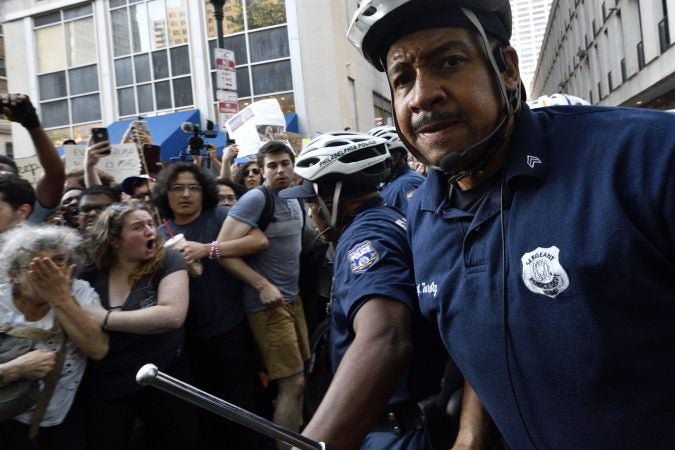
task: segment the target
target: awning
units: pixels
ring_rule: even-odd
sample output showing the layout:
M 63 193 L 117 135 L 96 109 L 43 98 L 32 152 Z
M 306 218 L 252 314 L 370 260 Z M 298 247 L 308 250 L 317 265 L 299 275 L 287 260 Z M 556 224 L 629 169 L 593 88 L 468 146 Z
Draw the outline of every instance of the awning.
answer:
M 187 148 L 187 143 L 191 135 L 181 130 L 181 125 L 186 122 L 196 124 L 200 124 L 200 111 L 196 109 L 191 110 L 150 117 L 144 117 L 144 120 L 148 122 L 148 127 L 153 139 L 153 143 L 161 147 L 160 159 L 164 161 L 168 160 L 172 157 L 176 157 Z M 120 142 L 130 123 L 138 119 L 128 119 L 114 122 L 107 126 L 111 142 L 116 143 Z

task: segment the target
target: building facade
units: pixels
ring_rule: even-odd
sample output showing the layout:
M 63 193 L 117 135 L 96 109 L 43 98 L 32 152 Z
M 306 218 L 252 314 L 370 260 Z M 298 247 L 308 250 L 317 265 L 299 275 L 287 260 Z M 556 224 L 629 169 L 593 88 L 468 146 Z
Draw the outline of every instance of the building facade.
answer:
M 594 104 L 631 106 L 661 109 L 675 109 L 675 8 L 675 0 L 554 0 L 552 6 L 533 84 L 532 97 L 559 92 L 574 95 L 585 99 Z
M 11 123 L 0 116 L 0 153 L 8 156 L 13 157 L 13 150 L 11 136 Z M 0 25 L 0 93 L 7 93 L 7 77 L 4 38 L 4 33 L 2 28 Z
M 535 72 L 540 50 L 546 28 L 549 12 L 552 0 L 511 0 L 513 27 L 511 42 L 512 46 L 517 50 L 519 58 L 519 65 L 521 78 L 529 94 L 531 90 L 532 80 Z
M 66 139 L 87 140 L 90 128 L 137 116 L 153 116 L 199 108 L 202 118 L 216 119 L 214 49 L 216 45 L 216 30 L 211 2 L 206 0 L 4 0 L 0 4 L 0 15 L 7 44 L 7 76 L 10 92 L 27 93 L 38 107 L 41 119 L 50 136 L 57 144 Z M 356 5 L 308 0 L 227 0 L 224 9 L 225 47 L 235 52 L 237 83 L 240 108 L 260 99 L 276 98 L 285 113 L 297 113 L 299 132 L 310 138 L 316 133 L 344 129 L 367 130 L 380 122 L 386 123 L 391 117 L 390 95 L 385 77 L 364 63 L 344 36 Z M 16 156 L 24 156 L 20 150 L 28 147 L 28 135 L 13 124 Z

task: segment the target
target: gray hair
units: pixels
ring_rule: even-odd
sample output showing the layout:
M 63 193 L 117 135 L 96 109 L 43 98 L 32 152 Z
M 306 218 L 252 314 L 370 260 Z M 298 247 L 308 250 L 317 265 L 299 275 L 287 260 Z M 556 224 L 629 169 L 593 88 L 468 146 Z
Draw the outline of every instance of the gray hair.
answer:
M 70 264 L 75 264 L 81 268 L 82 259 L 79 249 L 81 239 L 77 231 L 69 227 L 49 225 L 34 226 L 25 224 L 14 227 L 2 234 L 2 240 L 0 244 L 0 282 L 8 282 L 10 271 L 17 271 L 23 266 L 27 266 L 36 255 L 45 250 L 51 250 L 67 256 Z

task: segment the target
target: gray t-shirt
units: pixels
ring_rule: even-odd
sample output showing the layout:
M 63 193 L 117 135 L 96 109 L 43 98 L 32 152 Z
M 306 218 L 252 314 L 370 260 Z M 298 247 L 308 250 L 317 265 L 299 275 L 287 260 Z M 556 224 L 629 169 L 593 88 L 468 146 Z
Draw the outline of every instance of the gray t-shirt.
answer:
M 275 204 L 273 217 L 264 233 L 269 238 L 269 248 L 263 251 L 245 258 L 246 262 L 256 271 L 266 278 L 279 289 L 284 298 L 284 303 L 289 303 L 295 299 L 299 292 L 298 284 L 299 272 L 299 257 L 301 249 L 301 234 L 303 222 L 302 209 L 296 199 L 281 199 L 275 191 L 271 189 Z M 233 207 L 229 212 L 229 216 L 252 227 L 258 227 L 258 222 L 265 205 L 265 194 L 258 189 L 252 189 L 243 196 Z M 254 312 L 261 311 L 266 309 L 261 302 L 257 291 L 249 285 L 245 285 L 243 290 L 244 308 L 247 312 Z

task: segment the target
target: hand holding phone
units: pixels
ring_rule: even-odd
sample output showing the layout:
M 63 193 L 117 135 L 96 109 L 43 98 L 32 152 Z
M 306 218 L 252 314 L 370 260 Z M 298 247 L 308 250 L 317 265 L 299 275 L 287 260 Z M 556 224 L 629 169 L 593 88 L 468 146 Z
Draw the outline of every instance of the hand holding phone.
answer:
M 92 136 L 92 142 L 95 144 L 105 141 L 109 140 L 108 132 L 107 128 L 92 128 L 91 132 Z

